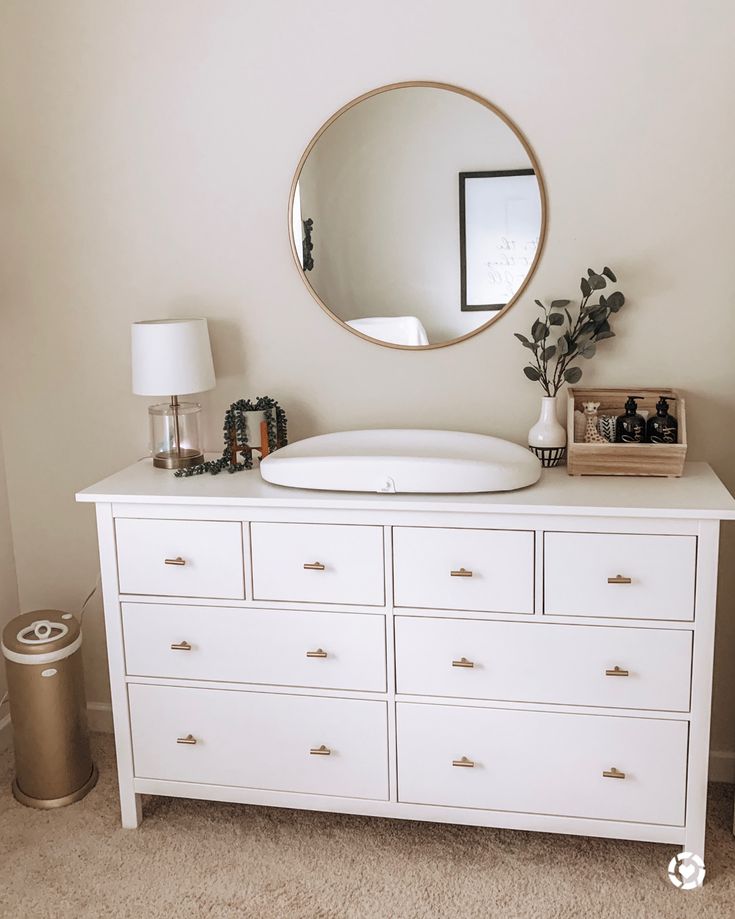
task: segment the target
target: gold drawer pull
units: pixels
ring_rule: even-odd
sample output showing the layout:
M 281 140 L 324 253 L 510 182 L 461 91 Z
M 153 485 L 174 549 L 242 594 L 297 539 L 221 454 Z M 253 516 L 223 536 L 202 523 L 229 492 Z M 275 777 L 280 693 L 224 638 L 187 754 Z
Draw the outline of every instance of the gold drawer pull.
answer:
M 474 662 L 470 661 L 464 657 L 460 658 L 462 659 L 452 661 L 452 666 L 459 668 L 474 668 Z
M 449 574 L 453 577 L 473 577 L 473 572 L 462 567 L 458 570 L 452 570 Z
M 192 651 L 192 645 L 186 641 L 182 641 L 180 642 L 171 644 L 170 646 L 171 650 Z
M 177 744 L 192 745 L 196 745 L 197 741 L 192 734 L 188 734 L 187 736 L 183 737 L 177 738 Z
M 306 651 L 306 658 L 328 658 L 328 653 L 319 647 L 316 651 Z
M 624 779 L 626 778 L 626 773 L 619 771 L 617 768 L 613 767 L 608 771 L 603 771 L 602 775 L 607 778 Z
M 464 767 L 471 768 L 475 766 L 475 762 L 469 759 L 465 755 L 461 759 L 452 761 L 452 765 L 455 767 Z
M 304 563 L 303 568 L 305 570 L 324 571 L 325 567 L 323 563 L 317 562 L 312 563 Z
M 629 671 L 622 669 L 618 666 L 616 666 L 612 669 L 607 669 L 605 672 L 606 676 L 617 677 L 617 676 L 624 677 L 629 677 Z
M 310 748 L 310 755 L 315 755 L 326 756 L 331 755 L 332 750 L 323 744 L 316 748 Z
M 186 565 L 186 561 L 180 556 L 172 559 L 165 559 L 165 564 L 168 565 L 178 566 L 182 566 Z
M 633 580 L 629 577 L 626 577 L 619 574 L 614 577 L 609 577 L 607 580 L 608 584 L 631 584 Z

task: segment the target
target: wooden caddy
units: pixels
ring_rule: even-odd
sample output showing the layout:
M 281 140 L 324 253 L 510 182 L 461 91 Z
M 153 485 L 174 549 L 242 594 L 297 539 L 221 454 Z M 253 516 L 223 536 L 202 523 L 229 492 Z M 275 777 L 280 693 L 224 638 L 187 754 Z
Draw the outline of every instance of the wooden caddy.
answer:
M 678 477 L 682 475 L 687 451 L 685 400 L 678 391 L 666 388 L 634 388 L 595 389 L 569 388 L 567 398 L 567 435 L 568 439 L 567 470 L 569 475 L 601 475 Z M 669 412 L 678 420 L 678 443 L 672 444 L 576 443 L 574 439 L 574 410 L 583 411 L 582 402 L 600 402 L 599 414 L 623 414 L 625 403 L 629 395 L 639 395 L 638 408 L 649 411 L 649 417 L 656 413 L 656 403 L 662 395 L 670 402 Z

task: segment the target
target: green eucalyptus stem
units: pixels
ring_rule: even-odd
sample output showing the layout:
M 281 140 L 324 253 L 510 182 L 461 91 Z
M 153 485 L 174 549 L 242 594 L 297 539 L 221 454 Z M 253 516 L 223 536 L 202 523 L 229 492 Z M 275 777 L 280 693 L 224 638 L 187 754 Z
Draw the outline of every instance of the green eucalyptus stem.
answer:
M 567 367 L 571 362 L 574 356 L 572 353 L 561 358 L 557 363 L 556 369 L 553 382 L 554 390 L 554 395 L 556 395 L 563 384 L 563 374 Z M 578 315 L 574 327 L 571 331 L 570 337 L 574 340 L 579 330 L 583 316 L 585 315 L 587 305 L 591 294 L 582 299 Z
M 568 308 L 571 300 L 554 300 L 548 305 L 536 300 L 543 313 L 543 318 L 537 318 L 532 325 L 530 338 L 516 332 L 516 336 L 524 347 L 532 351 L 532 363 L 523 368 L 527 379 L 540 383 L 547 396 L 554 397 L 564 383 L 576 383 L 583 376 L 580 361 L 594 357 L 599 342 L 614 335 L 609 320 L 626 302 L 621 291 L 615 290 L 606 297 L 601 292 L 597 303 L 590 302 L 595 294 L 607 288 L 609 282 L 616 285 L 618 279 L 607 265 L 600 273 L 590 268 L 580 281 L 581 298 L 575 319 Z M 559 329 L 559 336 L 555 341 L 551 340 L 552 329 Z

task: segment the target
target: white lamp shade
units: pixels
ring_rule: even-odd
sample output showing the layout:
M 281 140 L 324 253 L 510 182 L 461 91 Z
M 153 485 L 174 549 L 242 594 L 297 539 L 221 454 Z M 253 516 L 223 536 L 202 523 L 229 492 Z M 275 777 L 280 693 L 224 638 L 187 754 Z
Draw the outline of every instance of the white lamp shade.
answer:
M 132 388 L 134 393 L 142 395 L 177 395 L 203 392 L 215 387 L 215 378 L 207 322 L 204 318 L 190 319 L 153 320 L 132 323 L 131 337 L 132 353 Z

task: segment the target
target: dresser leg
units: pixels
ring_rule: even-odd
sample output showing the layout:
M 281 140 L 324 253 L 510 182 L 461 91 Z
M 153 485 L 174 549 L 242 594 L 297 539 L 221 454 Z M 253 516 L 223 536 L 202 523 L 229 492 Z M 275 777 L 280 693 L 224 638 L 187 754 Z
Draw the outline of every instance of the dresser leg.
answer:
M 705 839 L 705 826 L 703 822 L 702 825 L 690 830 L 686 831 L 685 842 L 682 851 L 689 852 L 699 856 L 704 860 Z
M 141 822 L 142 818 L 142 795 L 126 791 L 120 788 L 121 818 L 122 826 L 127 829 L 137 829 Z

